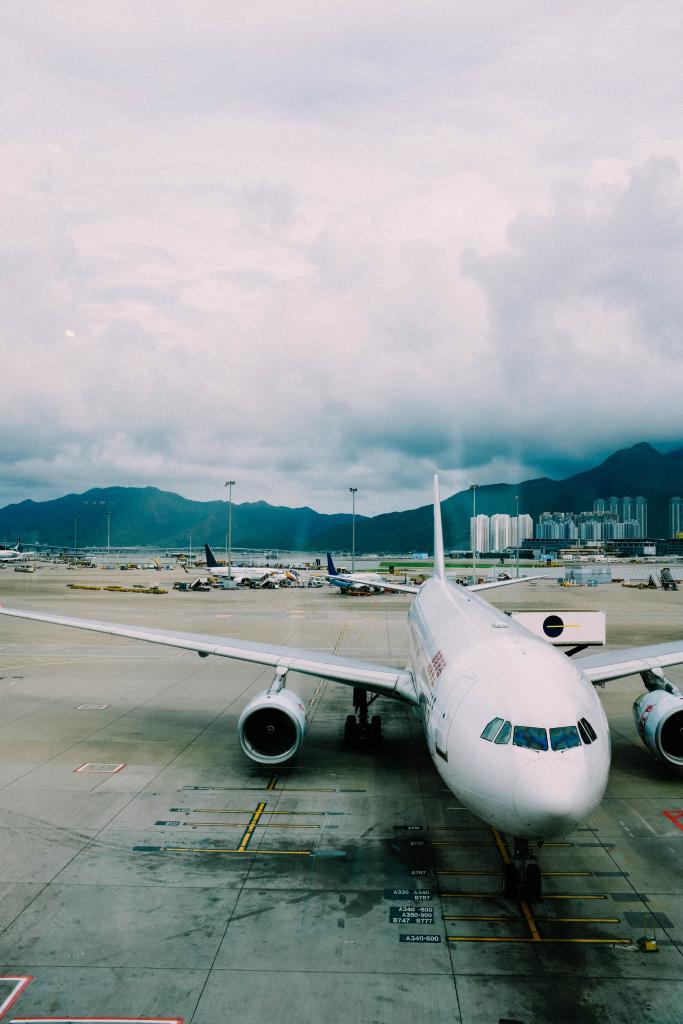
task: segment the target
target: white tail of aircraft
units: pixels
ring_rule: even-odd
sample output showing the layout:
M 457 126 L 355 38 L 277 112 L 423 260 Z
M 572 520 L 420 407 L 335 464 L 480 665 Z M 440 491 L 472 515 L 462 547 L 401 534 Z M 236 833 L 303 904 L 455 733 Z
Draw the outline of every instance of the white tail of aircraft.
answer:
M 434 568 L 433 575 L 442 580 L 446 579 L 442 523 L 440 497 L 438 474 L 435 474 L 433 479 L 434 495 Z

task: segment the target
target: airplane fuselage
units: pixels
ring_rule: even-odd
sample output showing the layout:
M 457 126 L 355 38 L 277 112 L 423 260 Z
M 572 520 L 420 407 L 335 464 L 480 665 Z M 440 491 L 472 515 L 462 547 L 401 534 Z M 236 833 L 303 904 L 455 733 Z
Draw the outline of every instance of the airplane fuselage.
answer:
M 333 577 L 328 576 L 327 579 L 330 584 L 337 587 L 342 590 L 349 590 L 371 592 L 379 589 L 381 585 L 375 580 L 370 579 L 362 582 L 356 579 L 351 579 L 343 574 L 339 574 Z
M 15 561 L 24 559 L 28 557 L 25 553 L 15 548 L 16 549 L 0 549 L 0 561 Z
M 488 823 L 512 836 L 539 839 L 565 834 L 585 821 L 602 800 L 608 777 L 610 754 L 608 722 L 592 685 L 568 657 L 536 637 L 475 594 L 435 577 L 422 586 L 409 612 L 411 662 L 430 754 L 445 783 L 463 804 Z M 584 742 L 582 721 L 588 721 L 597 738 Z M 488 725 L 490 738 L 481 737 Z
M 249 567 L 236 565 L 232 565 L 229 569 L 225 566 L 208 567 L 207 572 L 212 576 L 230 578 L 238 583 L 248 580 L 259 581 L 267 578 L 276 577 L 280 579 L 284 578 L 285 574 L 281 571 L 268 567 Z

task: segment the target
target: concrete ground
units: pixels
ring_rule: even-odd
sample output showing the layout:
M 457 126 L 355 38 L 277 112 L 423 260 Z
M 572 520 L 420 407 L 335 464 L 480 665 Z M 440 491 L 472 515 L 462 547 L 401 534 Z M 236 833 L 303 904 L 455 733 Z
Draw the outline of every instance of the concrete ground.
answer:
M 427 754 L 419 722 L 403 706 L 380 700 L 385 740 L 379 752 L 345 750 L 341 738 L 352 692 L 343 686 L 291 676 L 289 682 L 310 707 L 312 725 L 296 765 L 273 772 L 246 761 L 236 739 L 236 720 L 247 699 L 270 683 L 271 671 L 144 644 L 3 617 L 0 630 L 0 1018 L 181 1018 L 194 1024 L 364 1023 L 373 1024 L 483 1024 L 548 1022 L 679 1024 L 683 1018 L 683 780 L 657 765 L 638 741 L 630 708 L 643 686 L 638 678 L 612 683 L 601 691 L 612 729 L 613 767 L 607 798 L 587 827 L 542 851 L 546 899 L 530 911 L 499 894 L 501 861 L 493 835 L 446 791 Z M 0 600 L 7 605 L 303 646 L 404 665 L 408 598 L 385 595 L 352 599 L 326 589 L 159 595 L 72 591 L 65 584 L 158 581 L 160 574 L 41 568 L 33 576 L 0 570 Z M 609 643 L 619 646 L 683 637 L 683 594 L 628 590 L 617 585 L 571 590 L 544 581 L 494 593 L 495 602 L 506 609 L 606 609 Z M 635 941 L 651 928 L 654 914 L 659 952 L 642 953 Z

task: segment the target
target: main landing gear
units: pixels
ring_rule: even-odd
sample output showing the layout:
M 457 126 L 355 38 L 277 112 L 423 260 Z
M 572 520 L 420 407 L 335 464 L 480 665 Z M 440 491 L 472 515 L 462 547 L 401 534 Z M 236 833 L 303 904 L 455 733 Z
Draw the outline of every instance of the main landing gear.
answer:
M 542 900 L 542 880 L 540 867 L 531 849 L 527 839 L 515 839 L 512 860 L 503 866 L 503 892 L 505 897 L 530 902 L 538 902 Z
M 354 687 L 353 692 L 353 704 L 355 713 L 347 716 L 344 729 L 344 742 L 347 747 L 354 748 L 364 744 L 373 749 L 381 743 L 381 718 L 378 714 L 368 718 L 368 708 L 376 700 L 378 695 L 375 695 L 368 700 L 368 691 L 362 688 Z

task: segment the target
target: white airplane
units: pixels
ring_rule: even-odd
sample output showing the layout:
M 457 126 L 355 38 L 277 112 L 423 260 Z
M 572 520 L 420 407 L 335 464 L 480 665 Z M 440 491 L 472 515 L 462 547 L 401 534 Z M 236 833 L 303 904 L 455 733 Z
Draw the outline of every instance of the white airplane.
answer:
M 267 581 L 280 582 L 287 580 L 294 582 L 299 582 L 299 575 L 292 570 L 277 569 L 265 566 L 254 566 L 250 567 L 231 564 L 229 568 L 227 565 L 219 565 L 209 545 L 205 543 L 205 551 L 207 568 L 213 576 L 230 578 L 239 584 L 247 581 L 255 583 L 263 583 Z
M 15 547 L 10 549 L 4 548 L 0 549 L 0 561 L 16 561 L 30 557 L 23 550 L 21 546 L 21 541 L 18 541 Z
M 386 590 L 399 591 L 401 585 L 395 584 L 393 580 L 386 581 L 382 576 L 376 573 L 364 573 L 354 574 L 339 570 L 335 565 L 330 552 L 327 552 L 327 563 L 328 571 L 324 578 L 331 584 L 339 588 L 342 592 L 349 591 L 366 593 L 381 592 Z M 416 589 L 408 584 L 402 592 L 414 593 Z M 392 583 L 391 589 L 385 584 Z
M 417 588 L 407 583 L 407 575 L 402 584 L 396 584 L 395 580 L 374 572 L 360 573 L 351 573 L 338 569 L 335 565 L 330 552 L 327 552 L 327 563 L 328 571 L 324 578 L 331 584 L 346 592 L 350 591 L 368 593 L 390 590 L 398 592 L 414 594 Z M 492 567 L 488 582 L 502 583 L 513 579 L 508 572 L 497 572 Z M 466 584 L 465 580 L 454 573 L 447 574 L 448 582 L 459 583 L 464 585 L 470 585 L 469 579 Z M 538 574 L 534 579 L 544 578 L 546 574 Z
M 647 750 L 670 766 L 683 767 L 683 694 L 662 674 L 663 667 L 683 663 L 683 640 L 571 659 L 477 596 L 476 591 L 520 582 L 524 578 L 465 587 L 450 584 L 445 573 L 438 480 L 434 479 L 434 575 L 418 588 L 409 612 L 410 666 L 404 669 L 302 649 L 234 639 L 93 621 L 39 612 L 0 608 L 0 614 L 64 625 L 196 651 L 203 658 L 210 654 L 274 667 L 271 687 L 251 699 L 240 715 L 237 730 L 243 752 L 254 762 L 271 766 L 289 761 L 300 750 L 307 728 L 307 707 L 287 685 L 288 672 L 326 678 L 354 687 L 354 714 L 346 719 L 345 738 L 351 746 L 360 738 L 378 739 L 381 724 L 378 715 L 368 722 L 368 705 L 379 695 L 409 703 L 423 720 L 429 753 L 447 786 L 469 810 L 513 840 L 513 854 L 504 876 L 504 894 L 528 900 L 541 898 L 541 872 L 534 853 L 545 840 L 566 834 L 587 820 L 600 803 L 609 777 L 610 747 L 608 723 L 593 684 L 640 673 L 647 691 L 634 703 L 634 717 Z

